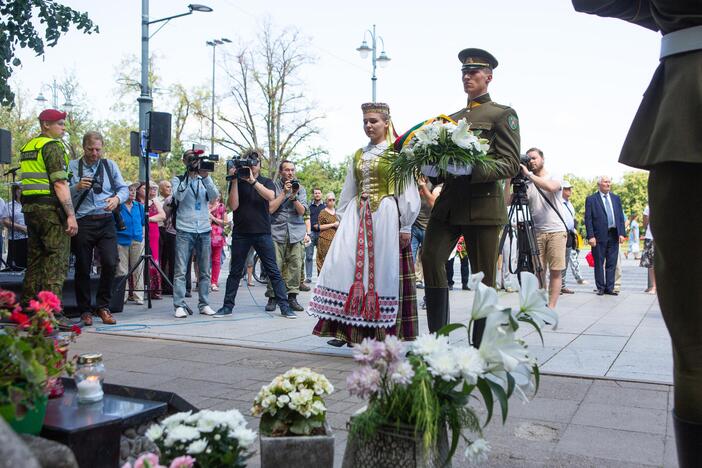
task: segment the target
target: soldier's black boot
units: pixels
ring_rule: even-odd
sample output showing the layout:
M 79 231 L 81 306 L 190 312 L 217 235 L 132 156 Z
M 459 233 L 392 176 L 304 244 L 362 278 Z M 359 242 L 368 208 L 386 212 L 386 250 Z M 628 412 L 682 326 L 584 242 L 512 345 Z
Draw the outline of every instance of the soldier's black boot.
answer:
M 433 288 L 425 287 L 425 293 L 427 316 L 428 325 L 430 333 L 436 332 L 449 322 L 450 313 L 449 308 L 449 290 L 446 288 Z
M 678 460 L 678 464 L 680 468 L 690 468 L 702 466 L 702 453 L 699 451 L 702 446 L 702 424 L 699 424 L 683 420 L 676 416 L 673 410 L 673 417 Z
M 472 325 L 472 334 L 471 338 L 472 346 L 476 348 L 480 346 L 485 328 L 486 320 L 484 317 L 483 319 L 479 319 L 474 321 Z

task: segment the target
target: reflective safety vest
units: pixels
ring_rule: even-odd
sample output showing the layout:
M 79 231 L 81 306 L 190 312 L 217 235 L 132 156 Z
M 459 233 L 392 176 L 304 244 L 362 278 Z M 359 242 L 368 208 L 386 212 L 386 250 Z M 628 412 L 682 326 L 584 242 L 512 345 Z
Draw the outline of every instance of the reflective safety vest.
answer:
M 30 196 L 51 195 L 50 182 L 43 156 L 43 147 L 47 144 L 54 141 L 61 143 L 64 153 L 64 159 L 67 171 L 69 162 L 69 154 L 62 141 L 43 136 L 32 138 L 20 151 L 20 164 L 22 191 L 22 196 Z

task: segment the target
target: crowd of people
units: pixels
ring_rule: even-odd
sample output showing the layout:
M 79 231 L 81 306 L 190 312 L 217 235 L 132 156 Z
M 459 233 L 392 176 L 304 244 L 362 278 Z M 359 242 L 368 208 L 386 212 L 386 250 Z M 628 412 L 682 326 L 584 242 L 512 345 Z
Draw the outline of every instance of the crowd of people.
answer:
M 467 119 L 489 139 L 494 166 L 471 168 L 471 175 L 453 175 L 440 179 L 422 175 L 399 192 L 389 176 L 387 163 L 396 135 L 387 103 L 367 103 L 362 106 L 363 128 L 370 142 L 354 152 L 337 206 L 335 194 L 314 186 L 311 199 L 296 177 L 295 162 L 281 160 L 275 181 L 260 175 L 263 150 L 253 148 L 241 155 L 250 164 L 229 169 L 226 192 L 221 193 L 207 170 L 201 169 L 199 152 L 190 149 L 183 154 L 184 174 L 150 184 L 125 182 L 117 164 L 103 155 L 104 138 L 97 131 L 84 134 L 82 157 L 70 161 L 62 141 L 65 113 L 49 109 L 39 115 L 42 134 L 22 147 L 21 183 L 12 188 L 13 203 L 0 202 L 0 220 L 9 228 L 9 262 L 28 269 L 24 295 L 31 298 L 40 285 L 60 295 L 59 278 L 65 277 L 67 247 L 75 259 L 75 295 L 84 325 L 91 325 L 95 315 L 108 325 L 117 323 L 109 308 L 117 284 L 124 284 L 124 303 L 144 304 L 146 292 L 152 301 L 171 295 L 175 318 L 185 318 L 194 312 L 185 300 L 192 296 L 193 278 L 198 291 L 198 312 L 217 318 L 232 314 L 240 281 L 246 276 L 247 286 L 253 286 L 252 269 L 255 254 L 268 281 L 266 312 L 280 308 L 283 317 L 292 318 L 305 309 L 298 294 L 309 290 L 316 267 L 317 281 L 307 310 L 319 319 L 312 333 L 329 338 L 332 346 L 356 343 L 368 336 L 382 338 L 387 333 L 410 339 L 418 334 L 416 288 L 424 289 L 420 307 L 426 308 L 430 331 L 436 331 L 449 322 L 448 291 L 453 289 L 454 259 L 460 260 L 461 288 L 467 290 L 471 270 L 484 272 L 484 281 L 510 292 L 518 290 L 517 235 L 507 235 L 500 253 L 498 245 L 502 227 L 508 222 L 516 233 L 520 217 L 511 211 L 510 179 L 518 173 L 523 177 L 538 251 L 531 265 L 541 272 L 542 285 L 549 290 L 548 306 L 555 309 L 559 295 L 574 293 L 564 284 L 568 267 L 578 283 L 585 283 L 579 270 L 580 237 L 571 198 L 573 186 L 546 172 L 544 151 L 532 147 L 519 163 L 519 123 L 513 109 L 493 102 L 487 92 L 498 60 L 482 49 L 465 49 L 459 53 L 468 105 L 450 117 Z M 638 214 L 625 218 L 619 197 L 610 193 L 611 178 L 604 176 L 598 180 L 598 192 L 587 198 L 584 225 L 595 268 L 596 293 L 616 296 L 620 285 L 620 242 L 630 240 L 624 255 L 640 256 Z M 228 249 L 231 257 L 223 305 L 216 310 L 210 306 L 209 291 L 219 291 L 222 262 Z M 640 265 L 650 269 L 649 292 L 655 293 L 652 232 L 648 226 Z M 89 278 L 96 269 L 100 275 L 93 302 Z M 473 342 L 478 345 L 482 331 L 480 321 L 473 331 Z M 48 223 L 31 227 L 48 211 Z M 648 223 L 648 211 L 642 213 L 645 228 Z

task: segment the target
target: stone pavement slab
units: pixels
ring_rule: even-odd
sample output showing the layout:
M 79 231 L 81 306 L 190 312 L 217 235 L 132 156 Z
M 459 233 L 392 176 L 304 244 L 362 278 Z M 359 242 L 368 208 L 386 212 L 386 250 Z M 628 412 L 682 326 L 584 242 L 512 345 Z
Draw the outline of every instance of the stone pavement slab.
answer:
M 672 408 L 672 386 L 662 384 L 543 375 L 539 393 L 524 405 L 516 398 L 510 401 L 508 422 L 502 425 L 499 406 L 484 433 L 492 448 L 488 467 L 676 467 L 674 436 L 669 415 Z M 106 365 L 108 382 L 176 392 L 197 407 L 224 410 L 235 408 L 242 412 L 252 429 L 258 430 L 258 419 L 251 416 L 249 410 L 258 390 L 279 374 L 292 367 L 307 366 L 326 375 L 335 387 L 335 392 L 327 399 L 328 419 L 335 432 L 335 466 L 340 468 L 347 439 L 346 424 L 350 416 L 364 405 L 363 401 L 349 395 L 345 381 L 348 374 L 356 365 L 347 357 L 283 351 L 254 349 L 232 345 L 178 343 L 171 340 L 87 333 L 71 345 L 70 353 L 103 352 Z M 460 444 L 453 466 L 467 466 L 462 456 L 464 447 Z M 487 412 L 477 400 L 473 407 L 483 421 Z M 250 461 L 249 467 L 261 466 L 257 453 Z M 207 356 L 213 356 L 212 362 L 207 361 Z M 154 364 L 150 369 L 144 362 Z
M 527 342 L 547 374 L 627 379 L 672 384 L 672 356 L 669 338 L 662 319 L 656 297 L 642 292 L 646 287 L 646 270 L 638 266 L 638 260 L 623 260 L 622 293 L 618 296 L 598 296 L 593 293 L 593 270 L 582 260 L 581 271 L 589 284 L 579 285 L 568 275 L 567 284 L 576 294 L 560 296 L 557 310 L 560 322 L 557 328 L 544 330 L 544 344 L 536 332 L 525 326 L 517 332 Z M 351 356 L 348 348 L 334 348 L 326 344 L 327 340 L 311 335 L 316 319 L 301 311 L 295 320 L 284 319 L 277 310 L 271 313 L 263 311 L 265 286 L 257 283 L 255 287 L 249 287 L 242 283 L 232 318 L 216 319 L 197 313 L 196 288 L 190 303 L 196 314 L 182 320 L 174 317 L 171 297 L 153 303 L 153 309 L 127 304 L 124 312 L 117 314 L 118 326 L 99 325 L 86 329 L 90 333 L 158 338 L 180 342 L 236 345 L 258 350 L 294 351 L 327 356 Z M 457 289 L 450 293 L 452 321 L 467 322 L 473 298 L 473 292 Z M 500 292 L 501 303 L 514 306 L 518 303 L 518 295 Z M 211 305 L 216 309 L 222 304 L 224 291 L 210 293 Z M 427 332 L 426 313 L 420 309 L 420 332 Z M 300 293 L 300 304 L 308 304 L 312 293 Z M 466 340 L 465 336 L 457 332 L 452 335 L 452 340 Z M 223 365 L 222 358 L 213 355 L 212 359 Z M 228 274 L 225 266 L 222 276 L 223 283 Z M 456 267 L 456 285 L 461 283 Z M 156 353 L 151 358 L 168 357 Z

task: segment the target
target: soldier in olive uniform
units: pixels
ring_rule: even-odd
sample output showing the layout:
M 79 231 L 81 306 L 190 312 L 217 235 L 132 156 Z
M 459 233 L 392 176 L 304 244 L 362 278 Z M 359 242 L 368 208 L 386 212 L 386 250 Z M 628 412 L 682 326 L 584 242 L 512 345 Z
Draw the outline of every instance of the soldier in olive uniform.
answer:
M 576 10 L 625 20 L 663 34 L 659 65 L 646 92 L 624 144 L 619 160 L 623 164 L 650 171 L 648 188 L 651 213 L 650 221 L 656 237 L 655 272 L 659 304 L 672 342 L 674 365 L 674 424 L 679 464 L 681 468 L 702 466 L 702 368 L 702 254 L 699 248 L 688 249 L 681 245 L 682 237 L 702 232 L 702 212 L 696 204 L 690 205 L 687 200 L 700 200 L 700 182 L 702 178 L 702 79 L 702 3 L 698 0 L 572 0 Z
M 449 322 L 449 296 L 445 264 L 459 237 L 463 234 L 467 247 L 472 270 L 485 272 L 483 283 L 494 287 L 500 228 L 507 222 L 503 196 L 502 180 L 515 176 L 519 169 L 520 140 L 518 119 L 515 111 L 509 107 L 492 102 L 487 91 L 498 63 L 494 56 L 485 50 L 470 48 L 460 52 L 457 58 L 461 61 L 464 90 L 468 95 L 468 105 L 450 117 L 456 121 L 465 118 L 473 130 L 480 130 L 480 137 L 488 139 L 490 146 L 488 154 L 495 162 L 491 168 L 473 167 L 470 175 L 448 176 L 433 208 L 426 232 L 422 261 L 424 270 L 427 313 L 430 332 L 436 331 Z M 475 323 L 472 340 L 474 346 L 479 346 L 484 327 L 484 319 Z
M 78 229 L 71 198 L 68 182 L 68 153 L 61 139 L 64 134 L 66 113 L 51 109 L 42 111 L 39 117 L 41 134 L 24 145 L 21 150 L 20 161 L 22 188 L 22 202 L 28 233 L 28 252 L 27 265 L 23 287 L 22 300 L 26 303 L 41 291 L 47 290 L 52 292 L 61 299 L 63 285 L 67 274 L 70 248 L 70 236 L 74 236 Z M 60 325 L 65 326 L 71 324 L 62 316 L 57 316 Z

